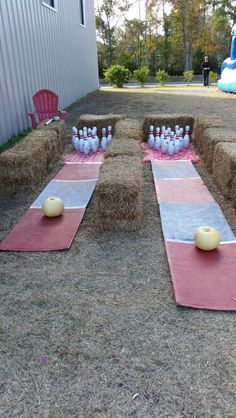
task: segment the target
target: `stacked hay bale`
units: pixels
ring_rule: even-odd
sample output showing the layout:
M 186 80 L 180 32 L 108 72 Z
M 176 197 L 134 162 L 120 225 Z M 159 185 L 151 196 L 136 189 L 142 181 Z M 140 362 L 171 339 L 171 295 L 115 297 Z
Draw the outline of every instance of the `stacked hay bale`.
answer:
M 203 161 L 210 172 L 212 172 L 212 167 L 214 158 L 214 153 L 216 145 L 220 143 L 235 143 L 236 145 L 236 135 L 233 131 L 229 129 L 217 128 L 208 128 L 203 131 L 202 136 L 202 157 Z
M 236 177 L 236 143 L 229 143 L 219 142 L 215 147 L 213 163 L 212 167 L 213 177 L 217 185 L 225 197 L 230 198 L 232 193 L 232 184 L 234 184 L 233 200 L 233 204 L 236 208 L 236 181 L 234 180 Z
M 113 231 L 133 231 L 141 228 L 143 217 L 143 177 L 141 161 L 139 157 L 133 156 L 126 156 L 125 155 L 112 158 L 107 158 L 102 166 L 96 188 L 95 202 L 96 208 L 96 217 L 95 222 L 98 229 L 102 231 L 106 230 Z
M 97 127 L 97 131 L 99 138 L 102 136 L 102 128 L 107 128 L 109 125 L 112 126 L 113 132 L 114 135 L 115 131 L 115 126 L 118 121 L 124 118 L 124 116 L 123 115 L 115 114 L 99 115 L 91 114 L 83 114 L 78 117 L 76 124 L 76 126 L 78 129 L 83 129 L 84 125 L 88 128 L 92 128 L 95 126 Z
M 125 119 L 118 121 L 115 126 L 115 135 L 116 139 L 121 139 L 127 138 L 138 141 L 140 142 L 142 138 L 143 128 L 143 124 L 142 120 L 140 120 L 129 118 L 125 118 Z
M 51 129 L 40 127 L 42 128 L 33 131 L 13 147 L 0 154 L 1 187 L 5 192 L 12 193 L 25 190 L 29 190 L 40 184 L 45 179 L 52 169 L 55 163 L 60 160 L 63 148 L 63 128 L 61 129 L 61 133 L 56 129 Z
M 226 126 L 219 118 L 215 117 L 200 116 L 195 119 L 194 126 L 194 130 L 192 140 L 198 152 L 201 154 L 203 150 L 204 136 L 204 131 L 209 128 L 214 128 L 218 129 L 223 128 L 225 130 Z
M 141 157 L 142 156 L 141 151 L 142 126 L 142 122 L 135 119 L 125 118 L 125 119 L 118 121 L 115 126 L 115 135 L 113 141 L 109 145 L 107 150 L 105 154 L 105 159 L 110 158 L 114 158 L 121 155 Z
M 115 137 L 113 141 L 109 144 L 108 148 L 105 154 L 105 159 L 112 158 L 114 158 L 118 156 L 128 156 L 133 157 L 131 156 L 136 156 L 141 158 L 141 147 L 139 142 L 134 139 L 130 139 L 126 138 L 122 139 L 118 139 Z
M 236 208 L 236 176 L 234 176 L 234 180 L 232 181 L 231 188 L 231 197 L 232 203 L 234 208 Z
M 59 121 L 56 121 L 46 126 L 44 125 L 46 124 L 39 124 L 37 128 L 37 129 L 44 130 L 45 132 L 49 130 L 54 130 L 57 134 L 57 144 L 56 149 L 57 147 L 57 152 L 63 152 L 65 147 L 66 141 L 66 127 L 64 119 Z
M 195 120 L 194 126 L 193 141 L 197 150 L 201 155 L 204 163 L 209 171 L 212 172 L 214 180 L 224 196 L 232 199 L 232 203 L 236 208 L 236 135 L 230 128 L 229 130 L 223 121 L 217 117 L 198 116 Z
M 115 123 L 115 135 L 113 140 L 108 147 L 105 156 L 105 160 L 101 169 L 96 189 L 95 199 L 96 207 L 96 225 L 99 230 L 120 231 L 134 231 L 141 227 L 144 213 L 143 208 L 143 195 L 144 181 L 142 167 L 141 134 L 142 136 L 142 123 L 128 118 Z
M 187 125 L 191 126 L 189 131 L 190 135 L 191 135 L 193 131 L 194 122 L 194 118 L 192 115 L 172 114 L 159 114 L 155 115 L 147 115 L 144 120 L 143 127 L 143 134 L 142 139 L 145 143 L 147 141 L 149 130 L 150 125 L 152 125 L 156 127 L 158 126 L 161 128 L 162 125 L 165 125 L 166 127 L 170 127 L 173 131 L 176 125 L 178 125 L 183 128 Z

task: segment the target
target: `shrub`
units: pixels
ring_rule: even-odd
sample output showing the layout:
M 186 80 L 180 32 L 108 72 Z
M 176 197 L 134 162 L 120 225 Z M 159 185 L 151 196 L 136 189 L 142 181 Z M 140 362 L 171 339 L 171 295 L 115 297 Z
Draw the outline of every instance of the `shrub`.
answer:
M 185 71 L 184 74 L 183 72 L 184 78 L 187 83 L 188 86 L 189 84 L 192 80 L 194 76 L 194 71 Z
M 210 71 L 209 78 L 210 84 L 212 82 L 216 82 L 216 80 L 218 76 L 218 74 L 216 72 Z
M 147 82 L 149 75 L 149 70 L 147 66 L 142 66 L 135 70 L 134 69 L 133 75 L 136 80 L 140 83 L 141 87 L 143 87 L 144 83 Z
M 168 73 L 163 70 L 161 70 L 159 69 L 156 74 L 156 78 L 160 83 L 163 87 L 166 84 L 169 78 L 169 77 Z
M 125 67 L 122 65 L 111 65 L 108 69 L 104 71 L 105 79 L 109 80 L 113 85 L 114 83 L 116 87 L 123 87 L 123 85 L 124 83 L 129 81 L 129 70 Z

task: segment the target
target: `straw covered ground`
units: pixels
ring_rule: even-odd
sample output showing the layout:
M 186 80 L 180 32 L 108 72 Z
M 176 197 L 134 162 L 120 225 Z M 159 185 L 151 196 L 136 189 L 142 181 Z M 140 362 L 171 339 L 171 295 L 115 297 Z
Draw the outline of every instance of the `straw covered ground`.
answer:
M 80 228 L 69 251 L 38 253 L 1 252 L 0 292 L 1 296 L 0 313 L 0 418 L 178 418 L 236 418 L 236 313 L 228 313 L 189 309 L 175 306 L 150 164 L 146 163 L 143 168 L 144 182 L 144 221 L 141 229 L 133 232 L 99 232 L 94 227 L 96 212 L 95 194 L 90 203 Z M 68 128 L 75 125 L 79 115 L 97 113 L 98 108 L 101 115 L 111 113 L 124 115 L 140 120 L 148 115 L 163 114 L 203 115 L 221 119 L 229 128 L 236 132 L 236 96 L 220 92 L 214 87 L 208 89 L 198 86 L 172 86 L 163 88 L 126 88 L 122 89 L 106 88 L 86 96 L 68 116 Z M 32 192 L 26 192 L 12 197 L 0 195 L 0 238 L 4 238 L 37 196 L 50 177 Z M 216 185 L 204 165 L 200 163 L 196 167 L 213 196 L 220 205 L 232 229 L 236 234 L 236 221 L 235 210 Z

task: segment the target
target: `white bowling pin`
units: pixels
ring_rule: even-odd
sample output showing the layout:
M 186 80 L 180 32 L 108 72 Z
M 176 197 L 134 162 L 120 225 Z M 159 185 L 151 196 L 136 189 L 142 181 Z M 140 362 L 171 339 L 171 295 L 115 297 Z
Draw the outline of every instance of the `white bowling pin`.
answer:
M 183 138 L 180 133 L 179 130 L 177 130 L 176 135 L 176 140 L 179 140 L 179 151 L 181 151 L 183 147 Z
M 108 126 L 107 130 L 108 132 L 107 138 L 108 142 L 108 145 L 112 140 L 113 139 L 112 132 L 112 126 Z
M 173 139 L 172 141 L 171 139 L 168 143 L 168 149 L 167 151 L 170 156 L 174 155 L 175 148 L 174 143 Z
M 179 137 L 177 136 L 175 136 L 174 143 L 174 150 L 175 154 L 178 154 L 180 150 L 180 146 Z
M 80 130 L 79 131 L 79 150 L 82 154 L 84 149 L 84 144 L 83 133 L 82 129 Z
M 165 138 L 165 128 L 164 124 L 161 128 L 161 140 L 162 142 Z
M 78 138 L 78 130 L 75 126 L 73 127 L 72 128 L 72 137 L 71 141 L 72 143 L 72 147 L 75 148 L 74 143 L 75 139 Z
M 189 131 L 190 127 L 187 125 L 185 128 L 185 134 L 183 140 L 183 144 L 184 148 L 187 148 L 189 146 L 190 140 Z
M 98 148 L 98 142 L 96 140 L 95 134 L 94 130 L 92 130 L 92 134 L 91 145 L 91 149 L 94 153 L 97 152 Z
M 78 137 L 75 137 L 74 142 L 74 148 L 76 152 L 79 152 L 79 141 Z
M 161 144 L 160 132 L 160 128 L 158 126 L 156 129 L 156 134 L 154 143 L 154 147 L 156 150 L 160 150 Z
M 175 125 L 175 134 L 179 129 L 179 125 Z
M 102 128 L 102 134 L 101 147 L 103 151 L 106 151 L 108 144 L 107 138 L 106 135 L 106 128 Z
M 150 125 L 149 130 L 148 144 L 150 148 L 153 148 L 155 139 L 154 134 L 154 126 L 152 125 Z
M 90 128 L 88 128 L 87 132 L 88 140 L 90 144 L 90 148 L 91 148 L 92 140 L 92 129 Z
M 97 146 L 98 148 L 99 146 L 99 138 L 97 134 L 97 127 L 93 127 L 93 129 L 95 136 L 95 142 Z
M 84 131 L 83 133 L 84 137 L 84 141 L 83 150 L 84 154 L 88 155 L 90 151 L 90 142 L 87 136 L 87 131 Z
M 161 149 L 162 153 L 165 153 L 163 154 L 167 153 L 168 149 L 168 144 L 166 140 L 164 140 L 166 139 L 162 140 L 161 145 Z

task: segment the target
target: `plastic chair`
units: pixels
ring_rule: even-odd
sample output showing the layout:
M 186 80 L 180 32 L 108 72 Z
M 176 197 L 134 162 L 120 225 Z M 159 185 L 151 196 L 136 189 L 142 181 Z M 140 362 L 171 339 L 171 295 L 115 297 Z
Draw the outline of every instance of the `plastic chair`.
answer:
M 47 89 L 42 89 L 35 93 L 33 97 L 33 101 L 35 106 L 35 112 L 29 112 L 28 114 L 31 118 L 33 130 L 37 128 L 38 124 L 46 119 L 49 119 L 56 115 L 59 115 L 61 119 L 65 119 L 67 112 L 58 110 L 58 95 L 55 93 Z

